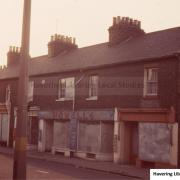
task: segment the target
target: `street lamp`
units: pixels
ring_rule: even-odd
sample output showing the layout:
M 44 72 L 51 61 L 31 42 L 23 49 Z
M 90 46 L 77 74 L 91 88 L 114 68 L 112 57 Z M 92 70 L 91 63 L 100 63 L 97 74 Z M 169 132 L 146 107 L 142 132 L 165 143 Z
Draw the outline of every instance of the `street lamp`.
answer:
M 21 179 L 26 179 L 26 151 L 27 137 L 26 133 L 28 113 L 27 110 L 27 104 L 28 84 L 29 80 L 28 73 L 28 63 L 30 58 L 29 53 L 30 30 L 30 26 L 31 8 L 31 0 L 24 0 L 24 9 L 23 16 L 22 35 L 21 48 L 20 57 L 19 73 L 18 90 L 18 103 L 17 118 L 17 122 L 16 131 L 14 156 L 13 173 L 13 178 L 14 180 Z

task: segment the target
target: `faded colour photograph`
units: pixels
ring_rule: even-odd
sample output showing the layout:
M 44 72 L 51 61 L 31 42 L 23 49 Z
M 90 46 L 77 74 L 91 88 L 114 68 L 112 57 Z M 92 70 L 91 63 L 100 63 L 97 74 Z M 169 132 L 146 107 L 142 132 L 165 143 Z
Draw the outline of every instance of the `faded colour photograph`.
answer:
M 136 180 L 140 179 L 147 180 L 172 180 L 180 178 L 180 29 L 179 0 L 87 0 L 7 0 L 1 1 L 0 12 L 0 20 L 1 24 L 0 33 L 0 179 L 5 180 L 11 179 L 16 180 L 48 180 Z

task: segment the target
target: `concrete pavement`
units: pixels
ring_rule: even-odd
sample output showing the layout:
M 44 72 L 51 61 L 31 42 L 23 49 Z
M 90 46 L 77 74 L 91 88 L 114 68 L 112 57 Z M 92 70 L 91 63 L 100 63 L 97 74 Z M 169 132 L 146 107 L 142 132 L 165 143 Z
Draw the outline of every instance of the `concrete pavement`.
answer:
M 87 160 L 71 157 L 73 158 L 66 157 L 58 154 L 54 155 L 50 153 L 45 152 L 45 153 L 34 151 L 28 151 L 27 157 L 32 158 L 39 159 L 43 160 L 61 163 L 62 164 L 66 164 L 81 168 L 91 169 L 94 170 L 106 172 L 123 175 L 126 176 L 142 179 L 147 180 L 149 179 L 149 170 L 147 169 L 138 168 L 134 166 L 126 165 L 121 165 L 110 162 L 103 162 L 92 160 Z M 0 147 L 0 153 L 10 155 L 14 154 L 13 153 L 13 149 L 2 147 Z

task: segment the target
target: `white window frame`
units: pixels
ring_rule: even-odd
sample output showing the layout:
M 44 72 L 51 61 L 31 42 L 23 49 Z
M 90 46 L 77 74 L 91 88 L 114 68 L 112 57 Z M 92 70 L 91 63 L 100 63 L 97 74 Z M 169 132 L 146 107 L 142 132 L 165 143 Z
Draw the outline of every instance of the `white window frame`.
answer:
M 88 96 L 89 95 L 87 99 L 85 100 L 97 100 L 98 99 L 98 95 L 99 81 L 99 76 L 97 75 L 91 75 L 89 76 L 88 89 L 88 94 L 89 92 Z M 95 94 L 93 93 L 96 92 Z
M 158 94 L 158 68 L 156 67 L 146 67 L 144 70 L 144 94 L 145 98 L 147 96 L 157 96 Z M 149 84 L 156 84 L 156 91 L 157 92 L 153 93 L 154 92 L 150 93 L 148 88 L 149 86 Z M 151 80 L 149 79 L 150 73 L 152 73 L 152 70 L 156 70 L 156 73 L 155 78 Z M 154 75 L 150 75 L 152 76 Z
M 58 99 L 55 101 L 60 101 L 73 100 L 75 95 L 75 78 L 73 77 L 69 77 L 67 78 L 63 78 L 59 80 L 58 93 Z M 62 82 L 64 82 L 65 87 L 62 88 Z M 64 91 L 64 95 L 62 95 L 62 90 Z

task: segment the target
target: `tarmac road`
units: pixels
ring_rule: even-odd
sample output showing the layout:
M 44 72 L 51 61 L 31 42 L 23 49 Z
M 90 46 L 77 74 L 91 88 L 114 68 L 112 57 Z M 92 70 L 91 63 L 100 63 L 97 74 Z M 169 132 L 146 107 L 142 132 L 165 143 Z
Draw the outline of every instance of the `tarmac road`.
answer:
M 27 179 L 32 180 L 30 179 L 37 180 L 35 179 L 47 180 L 45 179 L 60 180 L 88 180 L 139 180 L 137 179 L 128 177 L 115 174 L 113 174 L 92 170 L 81 168 L 75 167 L 70 165 L 66 165 L 54 162 L 51 162 L 43 160 L 32 159 L 28 159 L 27 175 Z M 5 180 L 12 179 L 12 165 L 13 167 L 12 157 L 7 156 L 0 154 L 0 180 Z

